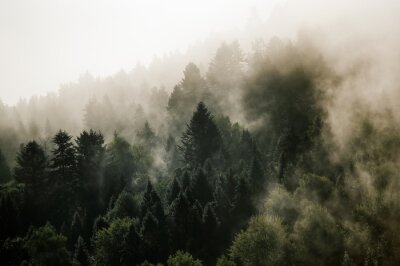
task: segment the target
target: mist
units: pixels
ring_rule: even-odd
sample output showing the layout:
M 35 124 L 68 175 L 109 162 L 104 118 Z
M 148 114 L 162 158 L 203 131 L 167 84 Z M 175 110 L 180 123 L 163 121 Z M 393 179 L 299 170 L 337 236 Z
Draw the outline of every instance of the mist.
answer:
M 399 1 L 288 1 L 225 1 L 197 3 L 174 1 L 166 3 L 95 2 L 56 4 L 44 1 L 29 8 L 21 3 L 5 4 L 0 14 L 0 31 L 8 38 L 0 47 L 0 100 L 0 218 L 3 228 L 0 232 L 0 261 L 6 265 L 27 264 L 55 265 L 231 265 L 399 265 L 399 231 L 400 111 L 397 100 L 400 96 L 400 26 L 398 22 Z M 36 251 L 39 244 L 45 246 L 46 257 Z

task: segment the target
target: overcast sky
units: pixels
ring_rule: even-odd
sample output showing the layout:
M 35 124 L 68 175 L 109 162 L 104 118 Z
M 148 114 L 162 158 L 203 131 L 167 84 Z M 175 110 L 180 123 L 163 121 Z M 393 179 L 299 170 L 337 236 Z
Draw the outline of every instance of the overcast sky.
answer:
M 147 64 L 155 54 L 161 55 L 165 52 L 178 50 L 184 52 L 187 46 L 196 41 L 205 39 L 210 33 L 237 28 L 242 29 L 255 9 L 261 17 L 268 16 L 276 0 L 204 0 L 200 1 L 176 0 L 144 0 L 140 1 L 130 0 L 40 0 L 34 1 L 24 0 L 0 0 L 0 97 L 6 104 L 14 104 L 21 97 L 28 97 L 34 94 L 44 94 L 48 91 L 56 91 L 62 83 L 76 81 L 80 75 L 87 71 L 96 76 L 105 76 L 110 75 L 122 69 L 129 71 L 138 61 Z

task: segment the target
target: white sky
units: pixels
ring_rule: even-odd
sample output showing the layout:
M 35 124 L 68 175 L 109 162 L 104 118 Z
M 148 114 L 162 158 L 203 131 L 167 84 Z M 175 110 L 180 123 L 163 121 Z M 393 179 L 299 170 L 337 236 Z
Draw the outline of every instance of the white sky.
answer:
M 7 104 L 15 104 L 19 98 L 58 90 L 60 84 L 74 81 L 87 70 L 96 76 L 105 76 L 110 75 L 122 69 L 131 70 L 137 62 L 148 63 L 155 54 L 161 55 L 165 52 L 178 50 L 184 52 L 187 46 L 196 41 L 204 39 L 211 33 L 234 28 L 242 28 L 254 10 L 262 17 L 268 16 L 276 0 L 165 0 L 57 0 L 0 0 L 0 99 Z

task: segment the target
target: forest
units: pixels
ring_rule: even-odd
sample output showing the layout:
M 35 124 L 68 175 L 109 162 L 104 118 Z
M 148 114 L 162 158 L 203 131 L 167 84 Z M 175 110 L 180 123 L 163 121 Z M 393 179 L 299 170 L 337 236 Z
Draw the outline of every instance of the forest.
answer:
M 154 84 L 155 76 L 168 69 L 171 58 L 160 59 L 157 66 L 149 69 L 137 67 L 130 73 L 121 72 L 106 78 L 95 78 L 87 73 L 74 83 L 66 84 L 56 93 L 21 101 L 14 106 L 0 104 L 0 265 L 159 265 L 175 266 L 294 265 L 400 265 L 400 178 L 399 174 L 400 130 L 396 110 L 376 97 L 371 105 L 349 100 L 349 87 L 360 86 L 371 65 L 359 60 L 342 72 L 332 65 L 329 57 L 306 33 L 293 41 L 283 39 L 257 40 L 249 51 L 244 51 L 237 41 L 221 43 L 205 66 L 186 61 L 176 85 Z

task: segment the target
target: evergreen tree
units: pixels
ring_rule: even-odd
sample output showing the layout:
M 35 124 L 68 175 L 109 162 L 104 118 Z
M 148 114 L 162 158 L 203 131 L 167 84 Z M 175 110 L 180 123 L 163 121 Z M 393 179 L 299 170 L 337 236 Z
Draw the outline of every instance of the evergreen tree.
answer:
M 45 181 L 46 175 L 46 168 L 47 164 L 46 157 L 44 151 L 37 142 L 31 141 L 25 145 L 21 146 L 21 149 L 17 156 L 17 165 L 15 168 L 14 173 L 15 173 L 14 177 L 17 182 L 25 183 L 28 186 L 33 189 L 37 188 Z
M 176 198 L 180 192 L 181 190 L 179 184 L 176 179 L 175 177 L 170 185 L 168 192 L 167 201 L 168 199 L 168 204 L 171 204 Z
M 245 179 L 242 177 L 243 178 L 239 178 L 235 191 L 235 195 L 233 205 L 234 203 L 233 210 L 233 216 L 235 221 L 239 227 L 243 227 L 246 222 L 254 212 L 254 207 L 253 207 L 250 195 L 251 195 L 249 189 L 248 185 Z
M 151 212 L 147 212 L 142 221 L 140 232 L 141 238 L 143 242 L 145 251 L 144 253 L 146 258 L 147 259 L 152 262 L 156 262 L 165 260 L 167 256 L 168 252 L 168 238 L 166 230 L 166 226 L 162 225 L 155 217 Z
M 190 175 L 188 171 L 185 171 L 181 179 L 181 191 L 185 191 L 185 190 L 190 188 L 191 184 Z
M 198 200 L 204 207 L 207 202 L 208 202 L 212 200 L 212 189 L 209 183 L 208 182 L 206 177 L 202 169 L 199 169 L 195 175 L 193 177 L 191 183 L 191 188 L 194 198 Z
M 90 265 L 89 253 L 84 240 L 80 235 L 75 245 L 75 249 L 73 259 L 73 261 L 75 265 L 86 266 Z
M 67 240 L 64 236 L 57 234 L 54 228 L 49 224 L 47 224 L 44 226 L 36 229 L 32 231 L 26 236 L 25 247 L 28 252 L 30 258 L 29 263 L 31 265 L 53 265 L 68 266 L 72 264 L 71 257 L 66 247 Z
M 76 140 L 77 146 L 77 162 L 80 181 L 81 193 L 80 197 L 86 210 L 86 225 L 91 226 L 94 219 L 103 205 L 107 205 L 103 202 L 99 202 L 100 196 L 100 190 L 101 178 L 103 171 L 103 161 L 105 150 L 103 135 L 92 130 L 88 132 L 84 130 Z M 93 228 L 86 228 L 87 232 Z
M 76 195 L 78 187 L 76 160 L 76 152 L 73 144 L 71 140 L 73 138 L 65 132 L 60 130 L 53 138 L 53 143 L 55 144 L 55 148 L 53 151 L 53 156 L 50 162 L 50 166 L 52 170 L 51 185 L 52 189 L 50 193 L 51 201 L 50 205 L 51 215 L 51 220 L 54 225 L 58 226 L 72 215 L 72 211 L 76 206 Z
M 112 220 L 116 218 L 123 218 L 128 217 L 133 218 L 139 215 L 139 209 L 135 200 L 132 194 L 126 191 L 122 191 L 119 195 L 113 207 L 107 214 L 108 220 Z
M 163 209 L 161 200 L 156 192 L 153 187 L 150 181 L 148 181 L 146 191 L 143 197 L 143 198 L 140 209 L 140 217 L 143 219 L 145 215 L 149 212 L 151 212 L 158 221 L 160 225 L 160 226 L 165 225 L 165 218 L 164 209 Z
M 212 204 L 208 203 L 205 207 L 202 215 L 203 229 L 204 246 L 206 251 L 205 254 L 205 261 L 210 262 L 218 255 L 218 251 L 220 244 L 218 232 L 219 226 L 219 222 L 217 218 Z M 213 243 L 207 243 L 207 239 L 213 239 Z
M 207 109 L 203 102 L 200 102 L 197 107 L 189 124 L 181 139 L 182 144 L 179 148 L 186 164 L 191 167 L 202 166 L 207 158 L 210 158 L 218 152 L 222 150 L 222 139 L 217 127 L 213 121 L 213 117 Z
M 144 252 L 143 243 L 140 236 L 137 232 L 134 223 L 133 225 L 132 223 L 124 237 L 124 244 L 125 244 L 122 248 L 121 255 L 122 253 L 121 260 L 121 265 L 137 265 L 144 260 L 145 257 Z
M 10 169 L 6 160 L 0 148 L 0 184 L 8 181 L 12 178 L 11 177 Z
M 109 224 L 107 220 L 102 216 L 98 216 L 95 220 L 93 224 L 93 234 L 94 234 L 98 231 L 103 229 L 109 227 Z
M 177 251 L 176 254 L 172 255 L 168 258 L 167 265 L 170 266 L 202 266 L 202 264 L 200 260 L 196 259 L 194 259 L 192 255 L 190 253 L 179 251 Z
M 126 140 L 117 134 L 114 134 L 114 138 L 112 142 L 107 146 L 106 157 L 105 179 L 103 196 L 105 197 L 104 200 L 108 202 L 111 197 L 114 196 L 116 197 L 125 187 L 129 185 L 131 181 L 135 171 L 135 165 L 134 156 L 132 151 L 131 146 Z
M 225 188 L 226 194 L 228 198 L 231 203 L 234 201 L 235 191 L 237 185 L 237 181 L 235 177 L 232 169 L 230 169 L 226 176 L 226 186 Z
M 143 127 L 137 134 L 137 136 L 142 143 L 142 145 L 147 145 L 145 146 L 153 147 L 156 143 L 156 138 L 155 134 L 151 128 L 148 122 L 149 121 L 146 121 Z
M 254 193 L 259 193 L 266 189 L 264 187 L 265 183 L 264 172 L 256 158 L 253 158 L 249 174 L 250 182 L 253 194 Z
M 228 223 L 229 223 L 230 217 L 230 212 L 232 208 L 232 205 L 221 184 L 218 182 L 215 187 L 213 194 L 213 202 L 215 207 L 215 211 L 217 215 L 217 216 L 223 224 Z
M 13 199 L 10 194 L 2 193 L 4 194 L 0 194 L 0 241 L 4 240 L 7 238 L 11 238 L 15 236 L 18 232 L 18 226 L 20 222 L 19 219 L 20 219 L 16 203 Z
M 78 212 L 75 212 L 72 219 L 70 230 L 70 235 L 68 239 L 69 245 L 72 248 L 75 244 L 80 236 L 84 234 L 82 218 L 80 216 Z
M 50 166 L 52 169 L 52 173 L 63 183 L 69 183 L 73 180 L 76 175 L 76 153 L 75 148 L 71 140 L 73 138 L 66 132 L 61 130 L 53 137 L 53 143 L 55 144 L 55 148 L 53 151 L 53 157 L 51 160 Z
M 130 218 L 125 218 L 123 219 L 116 219 L 111 222 L 110 226 L 97 232 L 94 239 L 94 257 L 96 265 L 109 265 L 113 266 L 126 265 L 138 265 L 143 259 L 140 250 L 140 244 L 138 236 L 134 228 L 134 220 Z
M 192 240 L 188 238 L 191 234 L 191 227 L 189 224 L 189 219 L 187 218 L 191 216 L 191 207 L 190 203 L 181 191 L 178 196 L 173 202 L 170 207 L 169 215 L 169 219 L 171 224 L 170 228 L 171 228 L 170 236 L 172 241 L 171 243 L 173 250 L 186 250 L 188 247 L 188 242 Z
M 238 42 L 233 42 L 230 44 L 222 43 L 216 52 L 215 56 L 210 63 L 207 74 L 207 80 L 210 85 L 212 85 L 213 89 L 218 90 L 226 94 L 227 91 L 232 89 L 238 86 L 239 82 L 243 75 L 242 68 L 242 63 L 244 62 L 244 58 Z
M 49 207 L 48 197 L 50 188 L 47 177 L 47 160 L 43 149 L 34 140 L 24 145 L 22 145 L 20 151 L 17 156 L 17 165 L 14 170 L 14 177 L 16 181 L 25 184 L 25 188 L 23 191 L 23 196 L 24 198 L 21 210 L 21 220 L 25 229 L 32 225 L 43 225 L 47 219 Z

